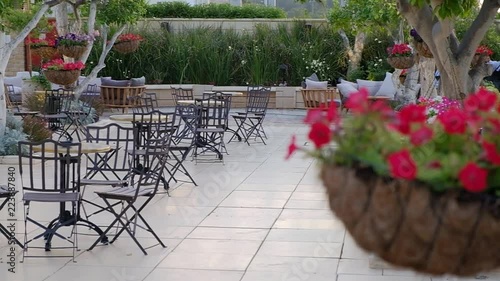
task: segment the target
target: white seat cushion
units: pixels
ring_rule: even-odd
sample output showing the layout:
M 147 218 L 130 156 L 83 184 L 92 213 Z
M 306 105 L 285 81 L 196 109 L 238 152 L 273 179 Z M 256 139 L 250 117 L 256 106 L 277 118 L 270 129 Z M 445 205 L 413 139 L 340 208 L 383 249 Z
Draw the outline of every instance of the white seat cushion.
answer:
M 382 85 L 383 83 L 383 81 L 377 81 L 363 80 L 357 79 L 358 89 L 367 88 L 370 96 L 374 96 L 378 91 Z
M 381 87 L 380 88 L 375 95 L 375 96 L 379 96 L 388 97 L 391 99 L 394 99 L 394 96 L 396 92 L 393 81 L 392 80 L 392 74 L 390 73 L 386 73 L 386 75 Z
M 343 98 L 347 98 L 353 93 L 359 92 L 357 91 L 359 90 L 355 88 L 352 84 L 353 83 L 339 83 L 341 84 L 337 84 L 337 88 L 342 96 Z
M 306 89 L 327 89 L 328 85 L 328 81 L 315 81 L 307 79 L 306 80 Z

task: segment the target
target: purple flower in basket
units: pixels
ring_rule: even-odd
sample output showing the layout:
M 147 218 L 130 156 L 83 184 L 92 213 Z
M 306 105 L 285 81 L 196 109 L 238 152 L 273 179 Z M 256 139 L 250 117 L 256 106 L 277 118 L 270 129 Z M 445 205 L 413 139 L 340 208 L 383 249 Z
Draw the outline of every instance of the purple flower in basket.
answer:
M 423 40 L 420 36 L 416 30 L 417 29 L 412 28 L 410 31 L 410 35 L 418 42 L 423 42 Z
M 72 33 L 69 33 L 63 36 L 59 36 L 56 40 L 56 46 L 85 46 L 90 42 L 94 40 L 94 37 L 90 35 L 85 35 L 87 34 L 80 35 Z

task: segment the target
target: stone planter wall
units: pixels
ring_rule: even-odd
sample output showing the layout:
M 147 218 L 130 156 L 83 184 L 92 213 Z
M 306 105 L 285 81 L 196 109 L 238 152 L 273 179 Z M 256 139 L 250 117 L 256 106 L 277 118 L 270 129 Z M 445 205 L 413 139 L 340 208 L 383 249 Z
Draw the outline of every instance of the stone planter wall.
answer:
M 156 93 L 160 107 L 170 106 L 174 106 L 174 102 L 172 96 L 172 91 L 171 87 L 181 87 L 188 89 L 193 89 L 193 91 L 195 98 L 201 98 L 204 91 L 228 91 L 243 92 L 245 96 L 234 96 L 232 102 L 232 108 L 242 108 L 246 106 L 246 96 L 247 86 L 224 86 L 202 85 L 189 85 L 185 84 L 181 85 L 176 85 L 162 84 L 160 85 L 146 85 L 146 91 Z M 269 106 L 268 108 L 277 109 L 283 109 L 304 108 L 300 87 L 271 87 L 271 96 Z

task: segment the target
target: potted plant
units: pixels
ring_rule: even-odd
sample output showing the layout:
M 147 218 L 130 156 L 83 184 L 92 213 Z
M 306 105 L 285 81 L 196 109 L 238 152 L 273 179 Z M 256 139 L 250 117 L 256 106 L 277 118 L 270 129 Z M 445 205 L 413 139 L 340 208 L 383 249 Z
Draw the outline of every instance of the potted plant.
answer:
M 81 61 L 73 62 L 65 62 L 61 59 L 54 59 L 42 65 L 42 69 L 43 73 L 50 82 L 61 85 L 69 85 L 77 81 L 82 69 L 86 67 Z
M 55 40 L 55 44 L 59 52 L 60 53 L 65 56 L 76 59 L 82 56 L 86 49 L 89 42 L 93 41 L 93 37 L 89 35 L 78 35 L 73 33 L 69 33 L 63 36 L 60 36 Z
M 414 40 L 414 44 L 417 51 L 421 56 L 428 58 L 433 58 L 433 55 L 428 46 L 423 40 L 416 30 L 414 28 L 410 30 L 410 34 L 413 38 Z
M 305 120 L 311 127 L 308 137 L 315 149 L 306 152 L 318 160 L 322 167 L 321 176 L 327 190 L 331 208 L 360 246 L 393 264 L 432 274 L 449 274 L 465 276 L 491 270 L 500 266 L 500 260 L 495 258 L 500 250 L 500 200 L 500 101 L 497 95 L 482 88 L 477 93 L 469 95 L 463 102 L 463 106 L 451 108 L 438 115 L 434 123 L 427 123 L 427 105 L 411 104 L 394 113 L 385 102 L 370 103 L 366 88 L 350 95 L 346 103 L 352 114 L 352 118 L 341 120 L 335 108 L 309 111 Z M 296 145 L 294 136 L 287 152 L 289 157 L 296 149 L 305 150 Z
M 56 54 L 57 49 L 55 47 L 55 40 L 47 39 L 30 38 L 29 41 L 29 45 L 32 52 L 38 55 L 43 59 L 48 59 L 52 57 Z
M 141 35 L 136 34 L 128 33 L 126 34 L 121 34 L 117 39 L 115 42 L 113 47 L 117 52 L 126 54 L 127 53 L 135 52 L 138 48 L 140 44 L 140 43 L 143 39 Z
M 474 56 L 471 63 L 471 67 L 473 68 L 478 65 L 486 62 L 490 61 L 490 56 L 493 55 L 493 52 L 489 47 L 482 45 L 477 48 Z
M 413 53 L 411 47 L 407 44 L 401 43 L 403 44 L 397 44 L 387 49 L 388 53 L 388 57 L 387 62 L 393 67 L 399 69 L 405 69 L 409 68 L 413 66 L 415 62 Z

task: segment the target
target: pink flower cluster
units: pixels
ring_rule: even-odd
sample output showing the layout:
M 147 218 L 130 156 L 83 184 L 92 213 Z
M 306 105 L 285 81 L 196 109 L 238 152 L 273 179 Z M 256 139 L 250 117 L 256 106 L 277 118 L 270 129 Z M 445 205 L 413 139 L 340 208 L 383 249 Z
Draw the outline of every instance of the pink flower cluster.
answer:
M 411 47 L 407 44 L 401 43 L 403 44 L 396 44 L 393 46 L 388 48 L 387 50 L 389 54 L 390 57 L 399 57 L 404 56 L 402 57 L 410 56 L 412 55 L 412 51 Z
M 452 109 L 460 109 L 461 105 L 458 101 L 449 99 L 445 97 L 438 96 L 430 99 L 424 98 L 419 99 L 419 105 L 424 106 L 428 109 L 426 109 L 427 121 L 431 123 L 434 121 L 436 117 L 441 115 L 446 112 Z
M 42 65 L 42 70 L 81 70 L 85 68 L 85 66 L 82 61 L 72 62 L 64 62 L 64 60 L 60 59 L 54 59 Z
M 119 35 L 116 41 L 118 44 L 118 42 L 135 41 L 142 41 L 143 39 L 143 37 L 137 34 L 127 33 L 129 34 L 123 34 Z

